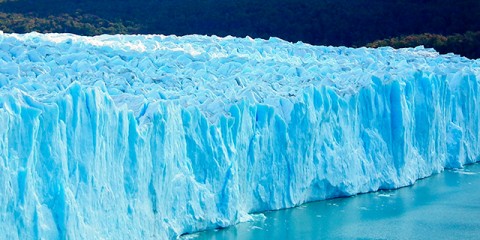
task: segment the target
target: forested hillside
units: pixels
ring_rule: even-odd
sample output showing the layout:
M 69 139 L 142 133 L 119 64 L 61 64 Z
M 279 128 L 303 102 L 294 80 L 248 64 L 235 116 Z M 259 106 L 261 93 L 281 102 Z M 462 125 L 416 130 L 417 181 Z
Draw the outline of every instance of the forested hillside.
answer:
M 68 32 L 85 35 L 124 33 L 154 33 L 183 35 L 187 34 L 230 35 L 242 37 L 246 36 L 266 38 L 274 36 L 290 41 L 301 41 L 314 44 L 330 45 L 363 46 L 378 40 L 402 37 L 411 35 L 428 33 L 437 36 L 465 36 L 468 31 L 475 32 L 480 31 L 480 1 L 474 0 L 302 0 L 160 0 L 0 0 L 0 29 L 6 32 Z M 471 58 L 480 58 L 479 52 L 463 51 L 460 46 L 455 46 L 455 51 Z M 450 42 L 446 41 L 440 51 L 452 51 L 449 47 Z M 377 43 L 369 46 L 382 45 Z M 478 41 L 473 43 L 479 46 Z
M 429 48 L 433 48 L 442 53 L 448 53 L 452 52 L 458 54 L 472 58 L 480 58 L 480 31 L 474 32 L 469 31 L 464 34 L 457 34 L 444 36 L 444 35 L 426 33 L 426 34 L 411 35 L 403 37 L 398 37 L 387 39 L 374 41 L 374 42 L 367 44 L 367 47 L 375 47 L 390 46 L 396 48 L 413 47 L 421 45 Z

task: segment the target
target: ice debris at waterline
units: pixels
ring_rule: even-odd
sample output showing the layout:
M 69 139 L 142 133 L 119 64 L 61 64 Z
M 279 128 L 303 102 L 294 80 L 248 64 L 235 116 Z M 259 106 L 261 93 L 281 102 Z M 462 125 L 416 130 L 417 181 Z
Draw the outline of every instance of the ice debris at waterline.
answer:
M 251 213 L 294 206 L 310 201 L 408 185 L 419 179 L 441 171 L 477 161 L 480 154 L 479 84 L 480 62 L 453 55 L 440 55 L 432 50 L 420 48 L 396 50 L 389 48 L 375 49 L 313 46 L 301 43 L 292 44 L 275 38 L 268 40 L 195 36 L 110 36 L 84 37 L 66 34 L 6 34 L 0 33 L 0 239 L 159 239 L 174 238 L 183 233 L 233 224 L 249 219 Z

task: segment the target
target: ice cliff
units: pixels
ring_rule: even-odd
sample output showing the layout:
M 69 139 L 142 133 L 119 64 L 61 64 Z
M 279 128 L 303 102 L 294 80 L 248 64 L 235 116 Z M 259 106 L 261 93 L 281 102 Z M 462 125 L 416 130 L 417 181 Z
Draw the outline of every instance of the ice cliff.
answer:
M 273 38 L 269 40 L 191 36 L 108 36 L 86 37 L 64 34 L 6 34 L 0 33 L 0 239 L 165 239 L 202 229 L 227 226 L 248 219 L 250 213 L 295 206 L 310 201 L 404 186 L 447 168 L 457 168 L 480 159 L 480 98 L 479 90 L 480 62 L 453 55 L 439 55 L 435 51 L 421 48 L 396 50 L 390 48 L 374 49 L 313 46 L 301 43 L 294 44 Z

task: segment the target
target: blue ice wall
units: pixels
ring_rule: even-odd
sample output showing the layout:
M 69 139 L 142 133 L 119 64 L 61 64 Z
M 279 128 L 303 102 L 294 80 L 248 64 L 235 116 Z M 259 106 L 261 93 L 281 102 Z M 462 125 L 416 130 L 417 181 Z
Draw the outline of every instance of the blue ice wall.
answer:
M 458 168 L 478 160 L 480 155 L 479 62 L 452 55 L 441 55 L 427 49 L 355 49 L 312 46 L 300 43 L 293 44 L 276 39 L 265 40 L 192 36 L 112 36 L 84 37 L 62 34 L 32 35 L 0 34 L 0 239 L 125 239 L 168 239 L 189 232 L 230 225 L 250 219 L 250 213 L 296 206 L 305 202 L 409 185 L 446 168 Z

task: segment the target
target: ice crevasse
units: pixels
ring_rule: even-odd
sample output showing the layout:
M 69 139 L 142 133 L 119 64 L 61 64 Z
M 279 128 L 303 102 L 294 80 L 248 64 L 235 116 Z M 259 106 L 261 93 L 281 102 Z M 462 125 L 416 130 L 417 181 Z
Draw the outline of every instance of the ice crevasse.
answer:
M 274 38 L 268 40 L 229 37 L 140 35 L 136 36 L 108 35 L 85 37 L 67 34 L 0 34 L 0 239 L 172 239 L 184 233 L 230 225 L 249 219 L 251 213 L 296 206 L 306 202 L 378 190 L 402 187 L 447 168 L 457 168 L 479 160 L 480 97 L 479 91 L 480 61 L 463 58 L 453 54 L 441 55 L 431 49 L 351 48 L 314 46 L 301 43 L 290 43 Z

